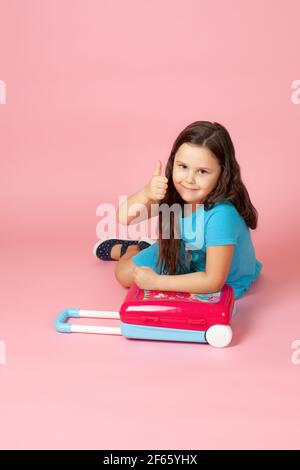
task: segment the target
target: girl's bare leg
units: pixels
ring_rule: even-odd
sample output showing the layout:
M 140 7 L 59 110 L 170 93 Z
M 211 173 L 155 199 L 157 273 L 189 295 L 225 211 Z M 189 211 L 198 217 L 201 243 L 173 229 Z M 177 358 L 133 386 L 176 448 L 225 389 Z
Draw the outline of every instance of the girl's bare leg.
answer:
M 137 265 L 130 259 L 140 251 L 139 247 L 136 245 L 130 245 L 127 249 L 124 255 L 120 257 L 117 263 L 115 270 L 115 275 L 117 280 L 125 287 L 130 287 L 132 283 L 133 279 L 133 268 Z M 112 257 L 117 257 L 117 250 L 113 253 L 112 249 Z

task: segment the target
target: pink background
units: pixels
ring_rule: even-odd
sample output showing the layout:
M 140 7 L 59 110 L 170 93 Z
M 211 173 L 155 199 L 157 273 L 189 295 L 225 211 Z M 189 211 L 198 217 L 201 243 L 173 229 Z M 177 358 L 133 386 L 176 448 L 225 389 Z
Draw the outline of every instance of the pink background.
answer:
M 164 449 L 299 448 L 299 419 L 300 367 L 291 362 L 291 343 L 300 337 L 299 310 L 299 130 L 300 106 L 291 102 L 291 83 L 299 78 L 300 8 L 299 0 L 221 0 L 209 3 L 203 0 L 106 1 L 94 0 L 0 0 L 0 78 L 7 86 L 6 105 L 0 105 L 1 211 L 1 307 L 0 339 L 7 344 L 7 365 L 0 365 L 0 448 Z M 258 259 L 264 264 L 262 276 L 238 302 L 238 314 L 233 321 L 234 339 L 230 347 L 221 350 L 197 344 L 127 340 L 121 337 L 78 334 L 66 335 L 56 333 L 52 324 L 56 314 L 65 307 L 118 310 L 127 291 L 114 279 L 114 262 L 103 263 L 92 256 L 92 247 L 96 240 L 97 206 L 104 202 L 117 205 L 119 195 L 129 195 L 141 188 L 152 175 L 158 158 L 165 165 L 173 142 L 180 131 L 193 120 L 212 120 L 224 124 L 231 134 L 246 186 L 259 215 L 258 230 L 251 232 Z

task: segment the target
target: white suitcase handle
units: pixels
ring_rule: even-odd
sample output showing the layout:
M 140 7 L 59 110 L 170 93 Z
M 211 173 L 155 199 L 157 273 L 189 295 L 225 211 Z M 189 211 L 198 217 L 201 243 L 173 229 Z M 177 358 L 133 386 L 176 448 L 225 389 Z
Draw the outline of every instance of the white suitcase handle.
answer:
M 121 327 L 98 326 L 88 325 L 83 325 L 67 323 L 68 318 L 95 318 L 116 319 L 120 319 L 120 315 L 119 312 L 113 311 L 102 311 L 90 310 L 74 309 L 70 308 L 62 311 L 58 314 L 55 320 L 54 325 L 56 330 L 63 333 L 70 333 L 74 332 L 81 333 L 107 334 L 114 335 L 121 335 Z

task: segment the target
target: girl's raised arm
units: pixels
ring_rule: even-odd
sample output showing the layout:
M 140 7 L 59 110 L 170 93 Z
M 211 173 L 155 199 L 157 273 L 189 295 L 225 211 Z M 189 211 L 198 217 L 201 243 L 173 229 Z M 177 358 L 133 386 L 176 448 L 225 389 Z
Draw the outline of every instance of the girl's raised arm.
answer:
M 148 218 L 156 216 L 158 213 L 158 205 L 156 202 L 164 198 L 168 184 L 168 179 L 161 175 L 162 163 L 158 160 L 154 176 L 152 176 L 150 180 L 143 188 L 132 195 L 125 201 L 121 204 L 117 211 L 117 222 L 123 225 L 140 222 Z M 151 212 L 151 205 L 154 204 L 154 205 Z M 134 222 L 135 218 L 137 222 Z

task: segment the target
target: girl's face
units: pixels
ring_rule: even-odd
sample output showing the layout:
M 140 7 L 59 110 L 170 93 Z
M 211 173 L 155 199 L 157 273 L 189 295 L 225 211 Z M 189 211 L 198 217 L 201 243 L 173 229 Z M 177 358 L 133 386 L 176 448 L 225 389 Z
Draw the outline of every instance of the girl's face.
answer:
M 186 203 L 192 204 L 192 210 L 196 210 L 196 203 L 201 204 L 209 193 L 214 189 L 217 184 L 221 171 L 221 167 L 215 155 L 208 149 L 195 144 L 183 143 L 178 149 L 175 156 L 172 175 L 175 188 Z

